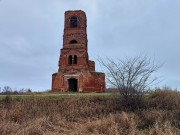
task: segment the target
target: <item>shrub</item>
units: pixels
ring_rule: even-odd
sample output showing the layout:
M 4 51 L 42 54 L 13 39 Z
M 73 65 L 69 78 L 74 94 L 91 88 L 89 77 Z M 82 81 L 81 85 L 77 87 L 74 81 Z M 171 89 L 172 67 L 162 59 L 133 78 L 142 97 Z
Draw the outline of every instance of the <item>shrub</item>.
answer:
M 10 95 L 6 95 L 4 99 L 3 100 L 5 107 L 5 108 L 10 109 L 12 105 L 12 97 Z
M 160 109 L 166 109 L 171 110 L 176 109 L 180 109 L 180 92 L 175 91 L 171 90 L 163 90 L 157 89 L 159 90 L 156 90 L 150 94 L 148 101 L 149 107 Z

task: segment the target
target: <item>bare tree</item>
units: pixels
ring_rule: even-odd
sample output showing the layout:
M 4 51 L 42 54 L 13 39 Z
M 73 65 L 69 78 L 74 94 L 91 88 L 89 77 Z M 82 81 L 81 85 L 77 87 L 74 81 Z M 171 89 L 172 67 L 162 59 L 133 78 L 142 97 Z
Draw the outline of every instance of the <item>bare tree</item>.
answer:
M 127 58 L 123 60 L 119 59 L 112 59 L 108 58 L 104 59 L 100 58 L 98 59 L 100 63 L 104 68 L 105 69 L 107 82 L 110 86 L 119 90 L 120 94 L 123 98 L 126 105 L 135 106 L 141 102 L 142 101 L 142 97 L 147 91 L 151 85 L 155 84 L 157 80 L 157 77 L 153 77 L 152 74 L 158 70 L 160 66 L 155 65 L 153 60 L 149 59 L 146 57 L 137 56 L 139 57 L 131 58 Z
M 8 86 L 4 86 L 3 91 L 4 94 L 8 94 L 12 93 L 12 88 Z

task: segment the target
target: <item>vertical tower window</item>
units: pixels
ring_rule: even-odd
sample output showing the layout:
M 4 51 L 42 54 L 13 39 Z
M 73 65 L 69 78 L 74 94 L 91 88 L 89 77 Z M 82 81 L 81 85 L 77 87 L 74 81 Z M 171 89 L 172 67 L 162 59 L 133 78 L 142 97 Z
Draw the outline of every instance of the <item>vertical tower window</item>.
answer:
M 77 55 L 72 56 L 71 54 L 68 58 L 68 63 L 69 65 L 76 64 L 77 64 Z
M 70 22 L 70 27 L 72 28 L 76 28 L 78 23 L 78 21 L 77 17 L 71 17 Z
M 68 58 L 68 64 L 71 65 L 72 65 L 72 60 L 73 62 L 72 56 L 71 54 Z
M 77 55 L 74 55 L 74 64 L 77 64 Z

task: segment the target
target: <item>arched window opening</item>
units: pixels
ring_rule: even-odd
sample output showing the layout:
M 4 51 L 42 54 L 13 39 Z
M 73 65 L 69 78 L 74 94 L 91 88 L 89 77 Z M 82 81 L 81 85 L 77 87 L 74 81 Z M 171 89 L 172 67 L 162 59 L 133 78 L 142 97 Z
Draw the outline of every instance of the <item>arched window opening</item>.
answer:
M 71 65 L 72 65 L 72 56 L 71 54 L 68 58 L 68 64 Z
M 71 17 L 70 22 L 70 27 L 72 28 L 76 28 L 78 23 L 78 21 L 77 17 Z
M 68 43 L 72 44 L 76 44 L 79 43 L 75 40 L 72 40 Z
M 77 64 L 77 55 L 74 55 L 74 64 Z

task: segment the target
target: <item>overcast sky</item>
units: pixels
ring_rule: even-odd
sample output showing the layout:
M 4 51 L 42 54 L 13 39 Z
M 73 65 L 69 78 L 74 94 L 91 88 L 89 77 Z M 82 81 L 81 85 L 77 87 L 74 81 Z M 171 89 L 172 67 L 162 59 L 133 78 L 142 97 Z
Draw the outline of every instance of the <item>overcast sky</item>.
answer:
M 164 63 L 163 67 L 157 73 L 161 81 L 160 86 L 166 85 L 175 88 L 180 89 L 180 0 L 0 0 L 0 87 L 9 86 L 13 88 L 30 88 L 36 91 L 46 90 L 51 88 L 51 74 L 58 70 L 58 61 L 62 44 L 62 39 L 64 24 L 64 12 L 68 10 L 82 10 L 86 12 L 87 17 L 88 46 L 90 59 L 95 60 L 98 56 L 105 57 L 119 58 L 132 57 L 143 54 L 156 59 L 156 63 Z M 96 70 L 101 71 L 96 61 Z

